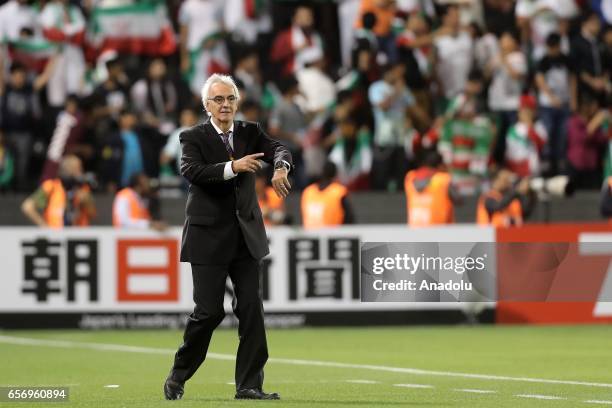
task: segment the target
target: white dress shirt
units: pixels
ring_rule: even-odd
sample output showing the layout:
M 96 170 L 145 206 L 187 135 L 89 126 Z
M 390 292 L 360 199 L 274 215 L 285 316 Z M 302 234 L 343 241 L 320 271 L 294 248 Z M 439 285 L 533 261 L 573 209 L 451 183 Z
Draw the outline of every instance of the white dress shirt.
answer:
M 224 170 L 224 175 L 223 173 L 224 180 L 228 180 L 232 178 L 236 177 L 237 174 L 233 172 L 232 165 L 232 161 L 228 161 L 225 165 Z M 228 140 L 232 150 L 234 149 L 233 136 L 234 126 L 233 121 L 229 131 L 228 129 L 229 136 Z M 214 119 L 211 118 L 210 122 L 221 139 L 224 132 L 215 124 Z
M 228 180 L 237 176 L 237 173 L 234 172 L 231 165 L 232 161 L 228 161 L 225 165 L 224 170 L 224 180 Z M 233 135 L 234 125 L 233 122 L 230 128 L 227 133 L 229 133 L 228 141 L 233 151 L 234 150 Z M 212 117 L 210 121 L 219 137 L 222 138 L 223 131 L 216 125 Z M 288 171 L 290 171 L 291 167 L 288 161 L 282 160 L 282 162 Z

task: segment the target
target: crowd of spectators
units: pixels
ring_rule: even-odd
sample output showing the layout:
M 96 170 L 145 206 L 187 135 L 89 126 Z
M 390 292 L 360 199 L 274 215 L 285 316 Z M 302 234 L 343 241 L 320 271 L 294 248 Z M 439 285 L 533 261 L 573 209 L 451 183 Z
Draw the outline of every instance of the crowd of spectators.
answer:
M 489 173 L 506 166 L 520 177 L 567 174 L 579 188 L 600 188 L 611 171 L 612 5 L 606 0 L 336 0 L 336 38 L 330 38 L 329 26 L 323 36 L 320 2 L 293 2 L 295 7 L 282 6 L 290 25 L 277 25 L 272 13 L 281 1 L 239 0 L 186 0 L 182 1 L 134 0 L 43 1 L 11 0 L 0 5 L 0 191 L 31 191 L 42 181 L 55 178 L 63 155 L 77 155 L 97 181 L 90 185 L 98 191 L 115 192 L 128 185 L 133 175 L 143 173 L 153 178 L 177 176 L 180 154 L 179 131 L 206 119 L 199 92 L 206 78 L 214 72 L 230 73 L 236 80 L 242 96 L 239 119 L 259 121 L 267 132 L 287 145 L 295 158 L 294 188 L 300 190 L 321 177 L 327 160 L 336 164 L 338 180 L 351 191 L 372 189 L 391 191 L 402 190 L 405 175 L 428 151 L 439 151 L 460 195 L 478 194 Z

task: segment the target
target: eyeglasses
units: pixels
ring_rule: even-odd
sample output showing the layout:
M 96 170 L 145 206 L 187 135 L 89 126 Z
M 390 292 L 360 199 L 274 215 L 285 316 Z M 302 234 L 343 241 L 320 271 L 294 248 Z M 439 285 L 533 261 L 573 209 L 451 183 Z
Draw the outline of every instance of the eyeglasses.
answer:
M 208 100 L 213 100 L 216 104 L 221 105 L 227 100 L 228 104 L 233 104 L 237 102 L 237 98 L 235 95 L 231 95 L 226 97 L 221 96 L 217 96 L 213 98 L 208 98 Z

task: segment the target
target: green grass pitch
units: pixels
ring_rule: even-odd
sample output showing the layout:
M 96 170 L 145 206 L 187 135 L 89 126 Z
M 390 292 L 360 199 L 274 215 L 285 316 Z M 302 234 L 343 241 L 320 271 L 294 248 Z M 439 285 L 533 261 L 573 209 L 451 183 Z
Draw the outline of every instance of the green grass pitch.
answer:
M 184 398 L 180 401 L 163 400 L 162 385 L 171 364 L 173 352 L 180 343 L 181 331 L 0 331 L 0 386 L 66 385 L 70 387 L 70 402 L 51 406 L 152 408 L 160 407 L 274 406 L 291 407 L 385 407 L 390 406 L 429 407 L 584 407 L 612 406 L 612 326 L 527 327 L 464 326 L 458 327 L 354 328 L 267 330 L 271 359 L 266 368 L 265 390 L 280 392 L 282 401 L 233 401 L 233 360 L 238 342 L 236 330 L 217 330 L 209 351 L 213 354 L 186 385 Z M 48 406 L 44 403 L 0 403 L 0 408 L 11 407 Z

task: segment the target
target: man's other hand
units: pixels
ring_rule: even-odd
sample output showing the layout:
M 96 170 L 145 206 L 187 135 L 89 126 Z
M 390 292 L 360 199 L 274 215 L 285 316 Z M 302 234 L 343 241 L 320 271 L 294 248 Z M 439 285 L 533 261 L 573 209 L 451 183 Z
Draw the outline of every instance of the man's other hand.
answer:
M 249 172 L 254 173 L 261 168 L 261 164 L 257 159 L 265 155 L 263 153 L 256 153 L 249 155 L 245 156 L 240 159 L 232 161 L 232 171 L 235 173 L 245 172 Z
M 272 182 L 272 186 L 278 196 L 282 198 L 286 198 L 288 194 L 291 187 L 287 177 L 288 173 L 288 169 L 283 168 L 275 170 L 275 171 L 271 181 Z

